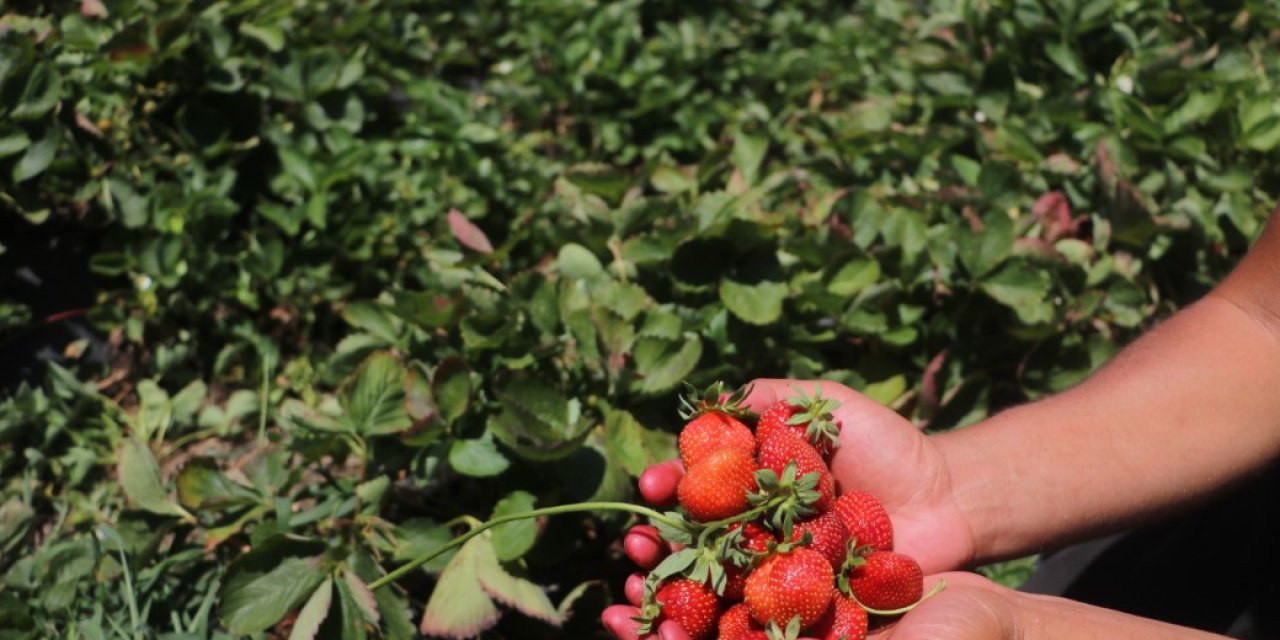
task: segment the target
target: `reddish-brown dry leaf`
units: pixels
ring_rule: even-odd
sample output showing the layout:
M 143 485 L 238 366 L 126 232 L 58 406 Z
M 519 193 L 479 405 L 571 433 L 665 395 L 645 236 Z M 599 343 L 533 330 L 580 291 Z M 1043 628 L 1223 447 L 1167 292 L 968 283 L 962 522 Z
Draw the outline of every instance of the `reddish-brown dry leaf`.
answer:
M 451 209 L 448 213 L 448 221 L 452 234 L 462 245 L 478 252 L 487 254 L 493 252 L 493 247 L 486 234 L 462 213 L 456 209 Z

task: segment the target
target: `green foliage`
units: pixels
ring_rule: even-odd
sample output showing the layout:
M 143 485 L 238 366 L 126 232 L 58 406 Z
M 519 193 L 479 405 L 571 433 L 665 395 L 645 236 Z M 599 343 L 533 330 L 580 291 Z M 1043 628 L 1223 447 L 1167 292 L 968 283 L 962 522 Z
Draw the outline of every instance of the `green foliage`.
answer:
M 1239 258 L 1272 206 L 1280 136 L 1280 60 L 1270 39 L 1280 17 L 1270 3 L 941 0 L 840 2 L 443 2 L 435 0 L 194 3 L 17 1 L 0 10 L 0 209 L 17 224 L 78 223 L 101 239 L 91 264 L 100 293 L 91 317 L 114 349 L 109 369 L 74 362 L 0 400 L 0 637 L 216 638 L 271 629 L 300 637 L 409 637 L 425 610 L 432 625 L 488 625 L 513 608 L 519 621 L 588 636 L 592 615 L 567 616 L 590 579 L 621 571 L 600 546 L 622 522 L 564 519 L 502 527 L 426 568 L 437 580 L 466 582 L 457 603 L 439 603 L 430 577 L 369 594 L 364 584 L 445 540 L 471 517 L 588 498 L 625 499 L 643 466 L 673 456 L 671 415 L 679 382 L 746 381 L 757 376 L 837 379 L 935 430 L 969 424 L 1004 406 L 1072 386 L 1142 329 L 1201 294 Z M 21 303 L 0 299 L 0 340 L 16 339 L 36 320 Z

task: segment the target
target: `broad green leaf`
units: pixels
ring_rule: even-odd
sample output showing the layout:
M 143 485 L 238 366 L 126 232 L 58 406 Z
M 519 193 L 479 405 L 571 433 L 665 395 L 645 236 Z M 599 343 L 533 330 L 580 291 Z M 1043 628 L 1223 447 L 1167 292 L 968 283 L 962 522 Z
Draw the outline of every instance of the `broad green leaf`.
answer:
M 1072 78 L 1078 82 L 1083 82 L 1087 80 L 1087 74 L 1078 52 L 1067 45 L 1060 42 L 1049 42 L 1044 45 L 1044 51 L 1051 61 Z
M 289 640 L 313 640 L 329 612 L 333 589 L 332 578 L 324 580 L 312 594 L 297 616 L 289 636 Z
M 647 429 L 629 412 L 619 409 L 608 409 L 605 414 L 605 441 L 609 450 L 618 460 L 630 475 L 638 477 L 651 465 L 673 458 L 676 452 L 674 435 L 666 432 Z
M 475 439 L 463 439 L 455 440 L 450 446 L 448 456 L 449 463 L 458 472 L 468 476 L 477 477 L 489 477 L 497 475 L 505 471 L 510 464 L 506 457 L 499 452 L 492 439 L 486 437 Z
M 528 518 L 492 527 L 490 536 L 493 548 L 498 560 L 505 562 L 514 560 L 524 555 L 533 545 L 536 539 L 538 528 L 536 519 Z M 514 491 L 497 502 L 490 519 L 528 511 L 535 508 L 537 497 L 525 491 Z
M 19 129 L 0 135 L 0 158 L 4 158 L 20 152 L 26 149 L 30 144 L 30 137 L 23 131 Z
M 679 341 L 651 338 L 640 339 L 636 344 L 634 354 L 636 375 L 640 378 L 639 391 L 643 394 L 650 395 L 664 393 L 675 388 L 692 373 L 700 360 L 703 352 L 702 341 L 695 333 L 685 333 Z
M 679 169 L 663 165 L 656 168 L 650 177 L 650 181 L 657 190 L 665 193 L 674 194 L 689 191 L 696 187 L 696 182 L 688 178 Z
M 390 345 L 399 342 L 400 326 L 390 309 L 378 304 L 365 301 L 357 301 L 349 304 L 344 308 L 342 313 L 343 317 L 351 326 L 364 331 Z
M 765 154 L 768 148 L 768 138 L 761 135 L 739 131 L 734 136 L 733 157 L 735 165 L 742 173 L 748 185 L 755 185 L 758 181 L 760 173 L 760 168 Z
M 325 579 L 322 557 L 318 555 L 305 555 L 322 550 L 322 546 L 288 537 L 277 535 L 256 546 L 250 552 L 239 557 L 228 569 L 220 594 L 220 614 L 223 625 L 233 634 L 253 634 L 270 628 L 303 603 Z
M 447 358 L 437 367 L 432 378 L 432 393 L 437 407 L 442 418 L 451 423 L 464 415 L 470 405 L 472 392 L 471 377 L 465 362 L 457 358 Z
M 997 301 L 1013 309 L 1021 321 L 1027 324 L 1035 324 L 1047 322 L 1053 318 L 1054 310 L 1046 295 L 1052 283 L 1046 271 L 1023 264 L 1010 263 L 982 281 L 979 287 L 988 295 Z
M 426 606 L 418 630 L 426 635 L 460 639 L 473 637 L 493 627 L 501 617 L 501 613 L 479 583 L 478 574 L 481 564 L 490 561 L 496 563 L 491 545 L 485 535 L 477 535 L 462 546 L 441 574 Z
M 581 419 L 579 401 L 565 397 L 561 391 L 540 381 L 528 379 L 515 379 L 497 393 L 503 409 L 488 422 L 489 430 L 505 445 L 527 459 L 543 461 L 558 459 L 578 448 L 590 430 L 591 423 Z
M 392 552 L 394 562 L 405 562 L 432 552 L 450 542 L 454 536 L 448 527 L 429 519 L 421 518 L 413 518 L 398 525 L 394 531 L 395 545 Z M 448 562 L 453 556 L 453 552 L 447 552 L 421 566 L 422 570 L 437 573 L 443 570 Z
M 1264 119 L 1248 129 L 1243 136 L 1244 146 L 1257 151 L 1268 152 L 1280 145 L 1280 115 L 1273 115 Z
M 354 592 L 350 583 L 346 579 L 334 581 L 338 592 L 339 616 L 337 620 L 337 636 L 345 640 L 365 640 L 368 636 L 366 625 L 367 621 L 360 597 Z
M 585 164 L 569 168 L 564 174 L 565 178 L 584 191 L 598 196 L 610 203 L 617 204 L 633 183 L 633 178 L 621 169 L 607 165 L 597 164 Z
M 879 280 L 881 275 L 880 264 L 872 258 L 858 258 L 846 263 L 831 279 L 827 286 L 827 290 L 832 294 L 843 297 L 851 297 Z
M 33 522 L 34 510 L 25 503 L 16 498 L 12 498 L 0 506 L 0 553 L 7 555 L 10 547 L 20 543 Z
M 478 546 L 477 557 L 476 577 L 484 592 L 497 601 L 518 611 L 527 616 L 536 618 L 554 626 L 559 626 L 563 621 L 558 611 L 541 587 L 527 580 L 513 576 L 503 569 L 485 535 L 479 535 L 474 540 L 483 540 Z
M 25 153 L 12 168 L 12 178 L 15 183 L 23 182 L 40 174 L 52 163 L 59 145 L 59 136 L 56 129 L 51 128 L 40 140 L 28 146 Z
M 881 381 L 869 384 L 862 390 L 863 393 L 874 400 L 886 406 L 891 404 L 906 391 L 906 380 L 904 376 L 900 375 L 896 375 Z
M 139 404 L 133 425 L 135 433 L 141 441 L 148 442 L 154 437 L 158 440 L 162 439 L 172 419 L 172 404 L 168 393 L 162 389 L 152 380 L 143 380 L 138 383 Z
M 204 509 L 219 510 L 258 502 L 256 494 L 250 489 L 234 482 L 218 470 L 214 461 L 209 458 L 196 458 L 186 463 L 176 478 L 176 483 L 179 501 L 186 509 L 199 510 Z
M 239 29 L 240 33 L 256 40 L 264 45 L 267 49 L 273 53 L 281 52 L 285 45 L 285 34 L 277 25 L 257 25 L 246 21 L 239 24 Z
M 733 314 L 745 322 L 755 325 L 766 325 L 775 322 L 781 317 L 783 304 L 788 292 L 786 285 L 778 282 L 764 281 L 754 284 L 745 284 L 726 278 L 720 282 L 719 293 L 720 299 Z
M 62 92 L 62 82 L 54 64 L 50 61 L 36 64 L 29 74 L 12 110 L 6 115 L 9 120 L 29 120 L 38 118 L 46 114 L 57 104 Z M 14 181 L 22 181 L 16 177 Z
M 129 437 L 123 440 L 118 451 L 118 477 L 122 488 L 127 496 L 140 508 L 155 514 L 193 519 L 191 515 L 179 506 L 170 501 L 164 487 L 159 468 L 149 448 L 135 438 Z
M 377 625 L 380 619 L 377 601 L 372 592 L 362 579 L 350 570 L 342 570 L 343 582 L 353 601 L 365 622 L 371 625 Z
M 362 366 L 354 382 L 344 396 L 346 411 L 357 432 L 366 435 L 384 435 L 398 432 L 413 426 L 407 412 L 405 390 L 406 372 L 399 360 L 390 354 L 378 353 L 368 358 Z
M 1004 212 L 994 211 L 983 218 L 982 230 L 961 232 L 958 245 L 960 250 L 959 256 L 965 267 L 974 278 L 981 278 L 1002 264 L 1012 252 L 1015 238 L 1015 231 L 1011 219 Z
M 582 280 L 591 280 L 604 274 L 603 266 L 597 257 L 589 250 L 581 245 L 574 243 L 568 243 L 560 248 L 558 260 L 559 271 L 566 278 Z

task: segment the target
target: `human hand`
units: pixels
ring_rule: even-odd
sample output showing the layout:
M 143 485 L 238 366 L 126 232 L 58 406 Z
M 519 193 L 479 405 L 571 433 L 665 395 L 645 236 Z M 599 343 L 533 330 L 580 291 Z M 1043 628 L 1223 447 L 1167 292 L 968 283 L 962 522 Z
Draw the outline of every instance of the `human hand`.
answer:
M 974 547 L 971 532 L 951 497 L 949 474 L 941 451 L 907 420 L 891 410 L 845 386 L 830 382 L 760 379 L 751 383 L 752 391 L 745 401 L 746 408 L 758 414 L 777 402 L 794 397 L 798 390 L 811 394 L 818 385 L 823 395 L 840 403 L 833 413 L 835 422 L 841 425 L 840 443 L 829 464 L 841 492 L 861 490 L 878 497 L 890 514 L 895 532 L 895 550 L 917 559 L 926 574 L 963 567 L 973 559 Z M 639 490 L 646 501 L 658 507 L 674 506 L 683 468 L 678 459 L 651 466 L 639 479 Z M 624 539 L 625 553 L 640 567 L 647 570 L 657 565 L 672 550 L 648 524 L 633 528 Z M 606 628 L 618 638 L 630 640 L 636 636 L 636 624 L 631 618 L 638 615 L 643 591 L 643 576 L 637 573 L 628 580 L 627 593 L 631 605 L 616 605 L 606 610 L 602 619 Z M 678 626 L 665 632 L 661 627 L 653 637 L 675 640 Z
M 963 572 L 951 572 L 928 577 L 924 588 L 929 589 L 940 580 L 946 581 L 946 588 L 929 598 L 892 624 L 869 634 L 869 640 L 934 640 L 938 638 L 953 640 L 1003 640 L 1015 637 L 1016 623 L 1011 597 L 1015 593 L 976 574 Z
M 796 396 L 796 388 L 811 394 L 817 384 L 824 395 L 841 403 L 833 414 L 840 427 L 840 444 L 829 463 L 841 492 L 859 490 L 871 493 L 887 508 L 894 526 L 895 550 L 915 559 L 926 574 L 963 568 L 973 561 L 975 548 L 971 532 L 951 494 L 949 474 L 945 458 L 932 441 L 896 412 L 845 386 L 834 382 L 761 379 L 751 382 L 752 390 L 744 405 L 759 414 L 774 403 Z M 678 459 L 651 466 L 639 479 L 639 489 L 645 500 L 656 506 L 673 506 L 676 501 L 676 492 L 683 470 Z M 651 568 L 670 550 L 658 544 L 626 544 L 628 554 L 640 567 Z

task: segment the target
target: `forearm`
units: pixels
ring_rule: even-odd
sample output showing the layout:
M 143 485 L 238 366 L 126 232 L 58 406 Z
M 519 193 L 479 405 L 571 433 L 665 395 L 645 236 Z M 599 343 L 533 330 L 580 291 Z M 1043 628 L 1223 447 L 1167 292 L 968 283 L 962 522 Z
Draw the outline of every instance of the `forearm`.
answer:
M 1056 597 L 1021 594 L 1014 594 L 1009 597 L 1009 607 L 1013 619 L 1011 640 L 1109 640 L 1120 637 L 1130 640 L 1200 640 L 1224 637 L 1197 630 L 1139 617 Z
M 955 499 L 974 533 L 976 562 L 1014 556 L 1126 528 L 1211 495 L 1264 466 L 1280 453 L 1280 344 L 1239 308 L 1212 296 L 1181 313 L 1125 350 L 1116 360 L 1074 390 L 993 416 L 984 423 L 937 437 L 949 465 Z
M 1260 469 L 1280 455 L 1280 281 L 1280 231 L 1273 226 L 1252 255 L 1219 290 L 1180 313 L 1125 349 L 1117 358 L 1080 386 L 1058 395 L 996 415 L 981 424 L 936 437 L 949 467 L 955 500 L 974 534 L 976 562 L 1015 556 L 1122 529 L 1203 500 Z

